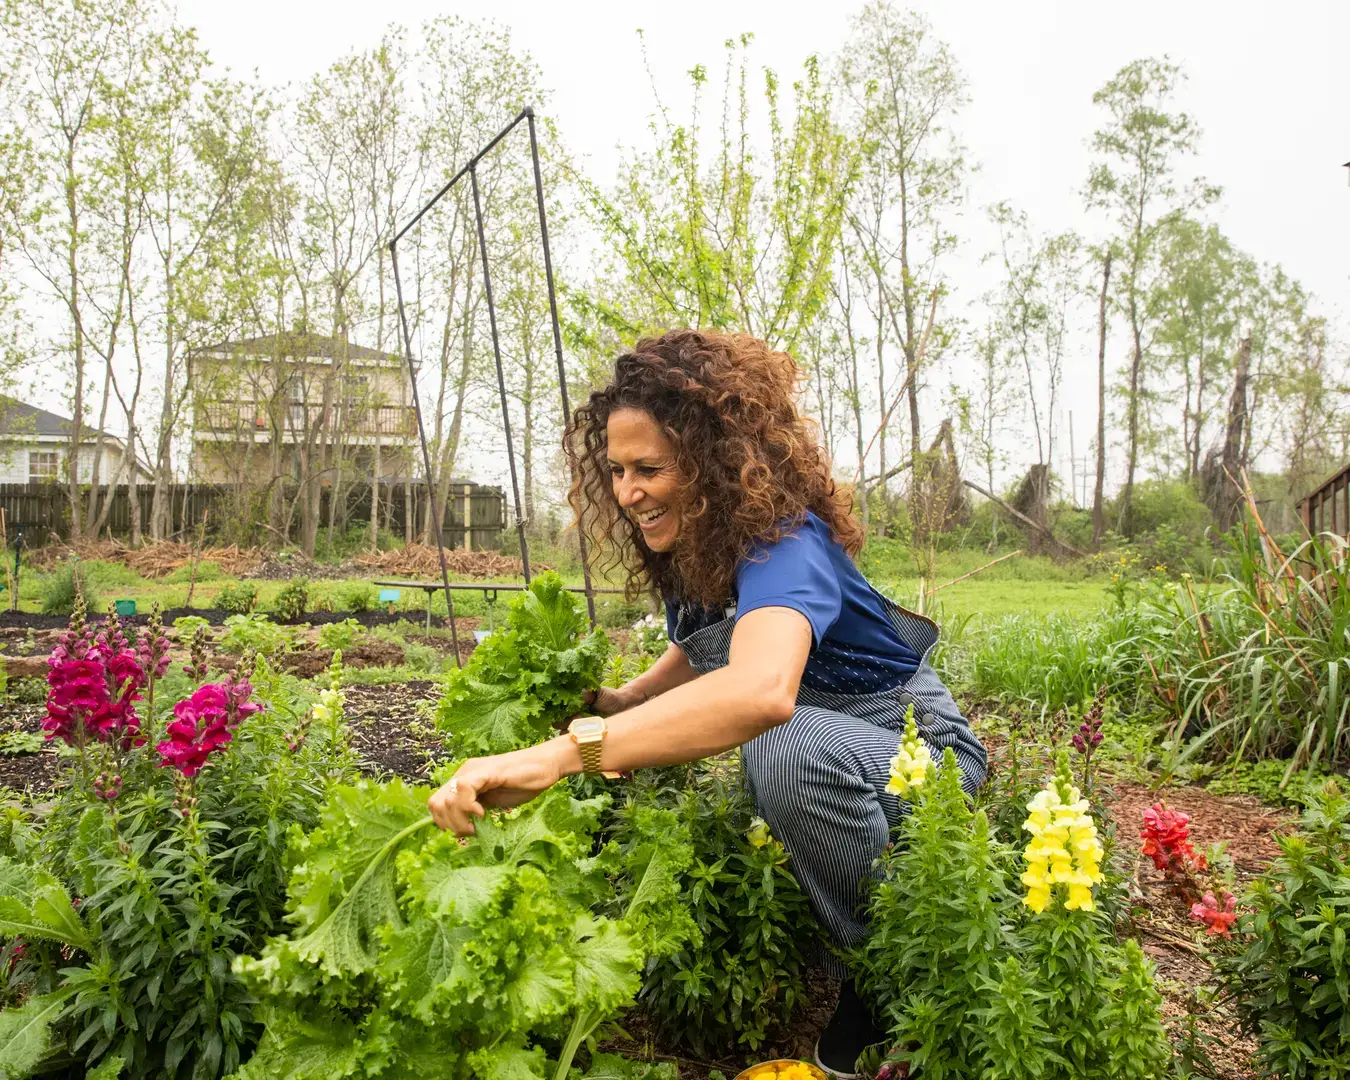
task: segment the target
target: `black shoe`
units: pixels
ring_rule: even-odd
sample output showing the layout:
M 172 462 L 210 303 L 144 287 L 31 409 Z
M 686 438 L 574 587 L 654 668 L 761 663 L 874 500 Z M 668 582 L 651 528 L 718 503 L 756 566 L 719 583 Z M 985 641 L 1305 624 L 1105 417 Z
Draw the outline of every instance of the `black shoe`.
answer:
M 851 980 L 845 978 L 833 1017 L 818 1039 L 815 1050 L 815 1061 L 819 1067 L 841 1080 L 852 1080 L 857 1077 L 856 1064 L 859 1055 L 869 1046 L 886 1040 L 886 1032 L 876 1025 L 869 1009 L 859 996 Z

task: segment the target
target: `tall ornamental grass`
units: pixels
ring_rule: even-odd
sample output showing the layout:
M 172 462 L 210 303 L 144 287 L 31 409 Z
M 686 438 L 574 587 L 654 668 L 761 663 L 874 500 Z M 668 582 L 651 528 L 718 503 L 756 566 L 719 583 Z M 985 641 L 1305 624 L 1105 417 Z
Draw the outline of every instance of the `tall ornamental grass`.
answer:
M 1350 572 L 1346 541 L 1332 535 L 1310 538 L 1286 556 L 1255 516 L 1229 537 L 1232 570 L 1213 588 L 1197 590 L 1187 574 L 1175 581 L 1154 581 L 1134 604 L 1086 618 L 1012 616 L 968 629 L 944 656 L 948 676 L 980 698 L 1050 711 L 1082 708 L 1103 685 L 1123 710 L 1167 725 L 1171 768 L 1199 755 L 1212 760 L 1288 759 L 1286 778 L 1304 767 L 1342 768 L 1350 764 Z
M 1158 704 L 1178 735 L 1196 735 L 1177 755 L 1178 763 L 1203 752 L 1208 757 L 1240 759 L 1289 758 L 1288 775 L 1309 764 L 1340 768 L 1350 763 L 1350 574 L 1345 541 L 1331 534 L 1308 539 L 1286 557 L 1257 519 L 1229 539 L 1236 555 L 1226 588 L 1206 598 L 1197 595 L 1187 582 L 1160 591 L 1150 603 L 1155 615 L 1148 645 Z

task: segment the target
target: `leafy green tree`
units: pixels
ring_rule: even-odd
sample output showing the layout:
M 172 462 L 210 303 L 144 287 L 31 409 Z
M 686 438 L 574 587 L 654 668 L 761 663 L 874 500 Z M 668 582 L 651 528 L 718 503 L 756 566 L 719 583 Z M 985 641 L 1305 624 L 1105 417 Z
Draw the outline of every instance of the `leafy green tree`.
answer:
M 939 305 L 948 292 L 946 268 L 958 241 L 950 223 L 964 200 L 967 167 L 964 150 L 951 128 L 955 118 L 968 99 L 966 83 L 946 45 L 934 39 L 925 20 L 911 13 L 901 13 L 888 3 L 872 2 L 857 16 L 840 61 L 840 75 L 864 152 L 861 176 L 851 218 L 894 341 L 903 355 L 903 392 L 908 405 L 910 465 L 916 469 L 921 458 L 920 369 L 940 352 L 950 335 L 949 319 L 939 317 Z M 911 521 L 917 524 L 929 517 L 921 508 L 911 505 Z M 893 395 L 888 387 L 881 392 L 882 408 L 887 408 Z M 921 485 L 910 486 L 917 499 Z
M 1116 269 L 1116 304 L 1129 320 L 1132 350 L 1125 385 L 1127 474 L 1119 502 L 1122 531 L 1131 531 L 1131 503 L 1139 457 L 1146 371 L 1145 354 L 1153 327 L 1146 303 L 1156 266 L 1160 222 L 1172 211 L 1214 200 L 1219 190 L 1198 183 L 1183 191 L 1174 177 L 1179 159 L 1196 151 L 1200 132 L 1190 115 L 1174 110 L 1174 100 L 1182 75 L 1179 66 L 1165 58 L 1136 60 L 1125 66 L 1093 95 L 1093 102 L 1107 111 L 1107 121 L 1092 135 L 1091 146 L 1095 156 L 1085 194 L 1088 204 L 1106 212 L 1122 255 Z
M 751 134 L 753 123 L 748 34 L 727 43 L 720 126 L 711 145 L 703 125 L 703 96 L 710 77 L 702 64 L 690 70 L 695 100 L 689 121 L 678 123 L 661 101 L 652 127 L 653 149 L 629 155 L 619 168 L 623 180 L 611 194 L 583 182 L 590 212 L 608 244 L 591 297 L 571 293 L 577 324 L 573 338 L 595 353 L 608 353 L 615 339 L 629 339 L 645 331 L 679 325 L 720 327 L 755 334 L 775 348 L 795 351 L 825 307 L 846 199 L 856 168 L 857 148 L 832 122 L 833 103 L 816 58 L 809 58 L 793 87 L 793 108 L 784 109 L 780 78 L 767 68 L 763 74 L 764 117 L 769 134 L 767 152 L 757 154 Z

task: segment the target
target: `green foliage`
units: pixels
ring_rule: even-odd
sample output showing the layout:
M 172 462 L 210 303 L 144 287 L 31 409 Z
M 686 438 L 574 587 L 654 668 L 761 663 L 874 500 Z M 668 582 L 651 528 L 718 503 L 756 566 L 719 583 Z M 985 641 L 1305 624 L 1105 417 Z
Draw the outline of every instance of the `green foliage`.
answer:
M 1147 627 L 1144 615 L 1132 608 L 1087 618 L 1008 616 L 969 628 L 947 666 L 954 679 L 982 699 L 1055 711 L 1064 708 L 1080 708 L 1093 699 L 1100 685 L 1130 701 L 1148 669 L 1139 646 Z
M 252 612 L 256 606 L 258 594 L 256 585 L 250 582 L 242 582 L 237 584 L 229 584 L 220 589 L 216 597 L 216 604 L 222 610 L 241 615 L 246 615 Z
M 27 732 L 19 730 L 15 730 L 0 736 L 0 754 L 11 755 L 34 753 L 40 751 L 45 741 L 43 736 L 37 732 Z
M 194 569 L 191 563 L 176 568 L 162 579 L 165 583 L 174 584 L 187 584 L 191 582 L 204 583 L 218 581 L 228 577 L 226 573 L 217 562 L 210 560 L 201 560 L 196 563 L 194 577 Z
M 180 616 L 174 620 L 173 625 L 179 643 L 185 643 L 191 639 L 198 629 L 210 629 L 210 624 L 208 620 L 200 616 Z
M 1252 762 L 1238 761 L 1207 767 L 1216 771 L 1206 784 L 1207 791 L 1219 795 L 1249 794 L 1271 805 L 1304 805 L 1325 781 L 1325 775 L 1317 770 L 1309 770 L 1288 776 L 1288 762 L 1277 759 Z
M 1243 1019 L 1259 1040 L 1258 1060 L 1267 1072 L 1297 1080 L 1346 1076 L 1350 1053 L 1350 890 L 1350 800 L 1332 783 L 1309 803 L 1295 835 L 1277 837 L 1282 852 L 1241 900 L 1238 933 L 1245 945 L 1221 954 L 1217 965 Z
M 310 609 L 310 584 L 307 578 L 293 578 L 279 591 L 273 602 L 273 612 L 278 619 L 289 621 L 300 620 Z
M 666 931 L 679 945 L 655 950 L 644 979 L 641 1000 L 664 1033 L 701 1053 L 717 1053 L 735 1044 L 754 1049 L 780 1024 L 786 1025 L 800 1001 L 810 942 L 820 937 L 807 901 L 790 870 L 790 860 L 783 846 L 764 830 L 754 829 L 754 807 L 738 769 L 729 780 L 724 774 L 727 761 L 693 769 L 647 770 L 636 775 L 624 806 L 617 812 L 613 835 L 628 852 L 638 849 L 653 835 L 653 815 L 668 815 L 681 821 L 691 843 L 692 864 L 678 877 L 680 906 L 668 919 Z
M 225 620 L 223 633 L 219 645 L 225 651 L 239 656 L 249 650 L 271 657 L 286 649 L 291 641 L 291 634 L 287 629 L 279 626 L 260 613 L 248 615 L 231 615 Z
M 367 583 L 355 583 L 344 587 L 339 591 L 340 601 L 343 610 L 359 613 L 374 610 L 378 601 L 378 591 L 374 586 Z
M 704 326 L 752 331 L 775 347 L 792 349 L 825 305 L 848 190 L 857 167 L 858 148 L 835 124 L 831 96 L 816 57 L 809 58 L 795 86 L 795 115 L 783 115 L 779 77 L 764 71 L 765 125 L 772 139 L 759 153 L 753 149 L 749 58 L 750 34 L 726 43 L 728 55 L 720 114 L 725 118 L 719 137 L 710 145 L 700 124 L 700 103 L 709 74 L 701 63 L 689 69 L 696 103 L 689 124 L 672 124 L 664 109 L 653 129 L 656 146 L 625 164 L 621 185 L 609 196 L 588 184 L 589 209 L 614 253 L 612 272 L 602 275 L 603 289 L 571 296 L 578 319 L 594 336 L 584 344 L 601 351 L 614 333 L 624 338 L 651 327 Z
M 339 622 L 323 624 L 320 628 L 318 636 L 320 645 L 325 649 L 342 650 L 349 650 L 355 645 L 359 637 L 364 631 L 360 623 L 353 619 L 345 619 Z
M 365 783 L 334 789 L 320 828 L 306 836 L 293 832 L 295 872 L 289 887 L 292 934 L 270 941 L 259 959 L 240 959 L 235 967 L 262 1001 L 268 1027 L 257 1054 L 240 1073 L 241 1080 L 282 1076 L 303 1080 L 345 1076 L 566 1078 L 579 1045 L 634 998 L 646 952 L 674 902 L 680 844 L 647 843 L 625 864 L 613 844 L 592 856 L 592 839 L 604 800 L 577 801 L 560 785 L 515 812 L 486 817 L 468 844 L 433 829 L 425 805 L 430 790 Z M 593 914 L 597 903 L 615 903 L 607 873 L 623 873 L 629 885 L 623 918 Z M 556 1064 L 547 1054 L 561 1045 Z
M 98 610 L 100 603 L 100 595 L 85 571 L 85 564 L 74 559 L 63 564 L 42 579 L 39 588 L 41 610 L 45 614 L 70 615 L 75 607 L 77 592 L 82 593 L 87 610 Z
M 315 729 L 292 750 L 288 734 L 311 700 L 298 681 L 275 673 L 261 661 L 254 674 L 255 698 L 268 706 L 235 729 L 232 740 L 191 782 L 161 766 L 152 745 L 122 748 L 93 743 L 63 759 L 63 774 L 40 821 L 10 820 L 7 853 L 0 861 L 0 937 L 23 939 L 27 951 L 9 968 L 5 998 L 27 1001 L 0 1014 L 0 1075 L 19 1078 L 53 1059 L 73 1062 L 90 1076 L 190 1077 L 209 1080 L 231 1073 L 247 1058 L 259 1033 L 252 996 L 230 968 L 236 953 L 256 950 L 282 927 L 287 869 L 286 829 L 315 826 L 331 778 L 349 775 L 354 761 L 339 732 Z M 118 798 L 103 799 L 91 780 L 99 772 L 121 776 Z M 157 725 L 175 701 L 166 678 L 157 689 Z
M 954 753 L 946 751 L 935 782 L 927 785 L 899 828 L 895 845 L 881 857 L 882 876 L 869 901 L 872 936 L 853 953 L 863 994 L 884 1015 L 899 1059 L 934 1080 L 987 1076 L 1011 1080 L 1066 1080 L 1087 1075 L 1153 1080 L 1170 1075 L 1170 1048 L 1160 1020 L 1160 1000 L 1149 965 L 1133 942 L 1117 946 L 1104 912 L 1070 911 L 1059 905 L 1034 915 L 1021 902 L 1019 851 L 992 835 L 985 810 L 972 810 L 961 787 Z
M 560 721 L 582 709 L 582 693 L 599 685 L 609 644 L 602 630 L 590 631 L 584 606 L 574 595 L 564 590 L 560 576 L 550 572 L 541 574 L 509 604 L 505 625 L 477 647 L 466 665 L 450 674 L 436 711 L 436 725 L 452 741 L 459 753 L 469 755 L 498 753 L 540 741 Z

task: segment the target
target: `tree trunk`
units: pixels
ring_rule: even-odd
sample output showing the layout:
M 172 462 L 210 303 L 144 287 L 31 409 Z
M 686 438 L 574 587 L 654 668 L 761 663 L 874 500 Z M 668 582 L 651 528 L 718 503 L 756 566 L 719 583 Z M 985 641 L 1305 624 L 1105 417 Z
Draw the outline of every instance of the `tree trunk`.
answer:
M 82 439 L 82 425 L 85 354 L 85 344 L 80 303 L 80 281 L 78 255 L 79 243 L 79 217 L 76 193 L 78 187 L 74 159 L 74 136 L 67 138 L 66 173 L 66 203 L 70 230 L 68 242 L 69 301 L 72 324 L 75 371 L 71 427 L 67 464 L 67 491 L 70 513 L 72 541 L 83 536 L 83 524 L 80 513 L 79 470 L 79 450 Z
M 370 488 L 370 508 L 369 521 L 370 543 L 372 552 L 378 551 L 378 534 L 380 511 L 381 440 L 377 432 L 373 448 L 373 455 Z
M 128 490 L 131 538 L 131 547 L 138 548 L 143 544 L 143 529 L 139 499 L 139 471 L 135 454 L 136 430 L 133 418 L 128 417 L 127 448 Z
M 1099 549 L 1105 530 L 1103 489 L 1105 472 L 1106 384 L 1105 363 L 1107 332 L 1106 308 L 1111 268 L 1112 254 L 1108 248 L 1104 261 L 1103 280 L 1099 304 L 1098 406 L 1094 496 L 1092 509 L 1093 543 L 1094 549 Z
M 96 437 L 93 461 L 91 463 L 91 482 L 86 509 L 86 531 L 96 540 L 102 524 L 106 519 L 106 511 L 100 514 L 99 491 L 101 476 L 101 460 L 106 438 L 105 432 L 112 370 L 111 358 L 105 366 L 105 376 Z M 110 504 L 112 496 L 111 489 L 105 502 Z
M 1221 532 L 1231 529 L 1239 516 L 1239 509 L 1243 504 L 1243 492 L 1241 484 L 1241 474 L 1247 463 L 1243 459 L 1244 436 L 1248 418 L 1247 390 L 1250 364 L 1251 339 L 1249 334 L 1241 340 L 1236 363 L 1233 388 L 1228 408 L 1226 434 L 1222 455 L 1222 475 L 1216 477 L 1215 491 L 1221 493 L 1212 507 Z

